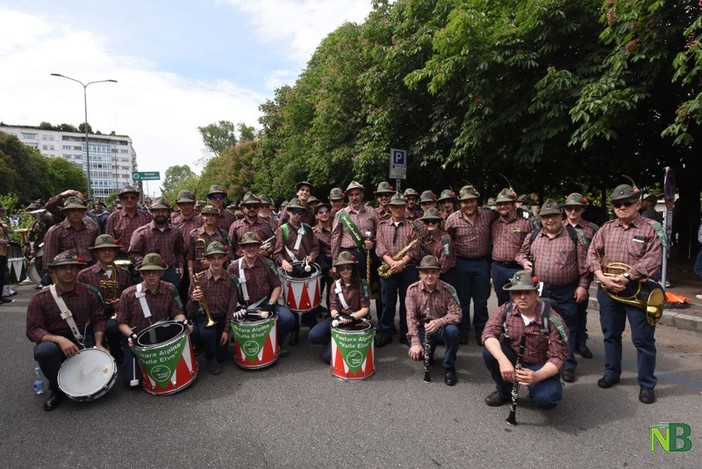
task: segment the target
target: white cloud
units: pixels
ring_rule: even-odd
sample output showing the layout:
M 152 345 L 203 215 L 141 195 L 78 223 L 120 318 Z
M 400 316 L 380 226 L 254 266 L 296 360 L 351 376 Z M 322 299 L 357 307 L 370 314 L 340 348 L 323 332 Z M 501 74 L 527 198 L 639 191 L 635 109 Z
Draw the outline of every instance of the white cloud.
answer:
M 361 23 L 368 14 L 371 7 L 369 0 L 225 0 L 251 16 L 251 23 L 256 27 L 257 31 L 262 38 L 269 41 L 280 43 L 282 47 L 289 48 L 293 57 L 302 63 L 306 62 L 324 37 L 346 21 Z

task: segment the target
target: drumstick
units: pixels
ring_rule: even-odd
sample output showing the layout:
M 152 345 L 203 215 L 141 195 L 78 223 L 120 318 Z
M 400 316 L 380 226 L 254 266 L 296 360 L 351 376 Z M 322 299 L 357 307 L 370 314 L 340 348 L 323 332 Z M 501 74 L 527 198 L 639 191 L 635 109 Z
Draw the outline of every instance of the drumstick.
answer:
M 129 384 L 130 384 L 131 387 L 135 387 L 138 386 L 139 382 L 136 378 L 136 366 L 137 366 L 135 357 L 134 356 L 132 360 L 133 362 L 133 375 L 132 379 Z

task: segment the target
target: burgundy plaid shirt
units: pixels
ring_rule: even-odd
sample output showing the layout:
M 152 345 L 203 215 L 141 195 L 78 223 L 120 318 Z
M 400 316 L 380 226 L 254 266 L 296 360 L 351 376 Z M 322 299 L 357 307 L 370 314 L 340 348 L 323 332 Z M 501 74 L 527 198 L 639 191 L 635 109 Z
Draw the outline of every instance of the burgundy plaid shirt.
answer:
M 577 281 L 579 286 L 587 289 L 589 285 L 589 273 L 587 269 L 587 248 L 579 238 L 575 244 L 565 227 L 561 225 L 561 228 L 554 238 L 549 238 L 542 229 L 531 244 L 531 235 L 525 239 L 516 260 L 522 265 L 527 260 L 529 255 L 533 255 L 533 263 L 535 274 L 541 282 L 557 287 L 569 285 Z
M 246 217 L 233 223 L 230 228 L 228 234 L 231 241 L 233 251 L 239 257 L 243 256 L 243 251 L 238 244 L 240 240 L 246 232 L 253 232 L 257 233 L 263 242 L 276 234 L 271 230 L 271 226 L 261 219 L 258 219 L 252 223 Z
M 385 255 L 393 256 L 406 246 L 416 237 L 422 234 L 417 232 L 412 222 L 404 218 L 396 226 L 392 219 L 380 221 L 376 235 L 376 255 L 382 260 Z M 418 262 L 420 253 L 419 246 L 417 246 L 406 254 L 411 258 L 411 262 Z
M 176 228 L 179 230 L 184 241 L 184 252 L 188 253 L 190 239 L 189 235 L 192 230 L 203 225 L 201 214 L 193 213 L 190 218 L 186 219 L 180 214 L 173 213 L 171 219 L 171 227 Z
M 224 271 L 218 279 L 215 279 L 210 268 L 207 271 L 197 274 L 200 280 L 204 296 L 210 313 L 213 318 L 225 316 L 226 329 L 228 332 L 228 324 L 231 320 L 233 316 L 233 311 L 237 308 L 238 298 L 237 289 L 232 275 Z M 194 284 L 191 280 L 188 296 L 187 311 L 191 313 L 195 312 L 200 308 L 200 304 L 192 299 L 192 293 L 194 289 Z
M 420 258 L 426 255 L 433 255 L 438 259 L 441 265 L 441 274 L 445 273 L 455 265 L 456 257 L 452 239 L 446 232 L 439 228 L 430 235 L 427 230 L 422 237 Z
M 370 307 L 370 299 L 364 295 L 364 290 L 361 282 L 347 286 L 342 279 L 341 286 L 341 292 L 349 308 L 344 309 L 336 293 L 336 282 L 332 283 L 330 287 L 329 307 L 330 311 L 335 311 L 350 314 L 360 310 L 361 308 Z
M 204 268 L 199 260 L 204 257 L 205 250 L 210 243 L 214 241 L 220 241 L 223 245 L 228 246 L 228 244 L 224 238 L 223 232 L 220 228 L 216 228 L 212 234 L 207 233 L 202 226 L 191 231 L 188 237 L 190 249 L 187 253 L 187 261 L 194 260 L 194 268 L 196 272 L 200 272 L 204 270 Z M 202 238 L 205 242 L 201 252 L 197 252 L 200 250 L 197 246 L 197 240 Z
M 342 210 L 348 213 L 361 234 L 363 236 L 366 231 L 370 231 L 373 237 L 376 234 L 378 222 L 376 211 L 370 207 L 363 205 L 358 211 L 354 210 L 349 206 L 343 208 Z M 337 259 L 340 251 L 346 249 L 352 249 L 357 248 L 357 244 L 352 237 L 344 227 L 339 218 L 339 212 L 334 217 L 330 245 L 331 243 L 331 255 L 332 259 Z
M 492 259 L 496 261 L 505 263 L 514 262 L 517 255 L 526 237 L 534 228 L 532 223 L 528 220 L 520 216 L 515 212 L 514 216 L 508 220 L 500 216 L 491 224 L 491 234 L 493 246 L 492 253 Z
M 319 256 L 326 257 L 331 257 L 331 230 L 324 228 L 320 225 L 316 225 L 313 229 L 314 234 L 317 240 L 319 248 Z
M 582 230 L 585 236 L 588 240 L 588 242 L 591 242 L 595 234 L 598 229 L 597 225 L 581 218 L 577 224 L 573 226 Z M 567 219 L 563 221 L 564 226 L 570 223 L 568 221 Z
M 136 296 L 137 285 L 133 285 L 125 290 L 120 297 L 120 310 L 118 314 L 117 320 L 119 324 L 126 324 L 137 334 L 156 322 L 166 319 L 174 319 L 179 315 L 183 315 L 182 306 L 178 292 L 172 284 L 166 282 L 160 281 L 160 285 L 156 292 L 152 292 L 146 288 L 142 291 L 146 293 L 146 299 L 151 315 L 150 319 L 145 318 L 139 300 Z
M 167 226 L 161 231 L 156 225 L 154 221 L 136 229 L 133 233 L 129 249 L 130 259 L 135 266 L 141 264 L 144 256 L 149 253 L 156 253 L 160 254 L 162 258 L 170 267 L 183 268 L 184 264 L 184 247 L 183 239 L 179 230 Z
M 319 254 L 319 248 L 317 240 L 313 233 L 312 229 L 309 225 L 305 227 L 305 233 L 300 244 L 299 248 L 296 252 L 294 248 L 298 235 L 299 237 L 298 229 L 287 223 L 288 229 L 288 238 L 287 243 L 284 242 L 283 231 L 283 227 L 287 224 L 283 224 L 276 230 L 275 248 L 273 256 L 277 265 L 281 265 L 283 260 L 287 260 L 289 263 L 293 261 L 284 246 L 288 247 L 298 261 L 303 260 L 306 256 L 310 255 L 313 261 Z
M 249 295 L 248 304 L 252 304 L 264 297 L 269 298 L 272 291 L 281 285 L 278 275 L 272 263 L 269 265 L 270 261 L 258 255 L 252 268 L 247 266 L 245 260 L 242 263 L 245 279 L 246 277 L 246 285 Z M 227 269 L 227 272 L 238 278 L 239 276 L 239 260 L 234 260 Z M 245 300 L 243 296 L 241 288 L 239 288 L 239 300 L 243 305 Z
M 65 250 L 70 250 L 78 256 L 82 257 L 88 264 L 92 264 L 92 253 L 89 249 L 93 244 L 98 233 L 97 229 L 93 223 L 87 223 L 83 221 L 79 229 L 75 229 L 65 218 L 62 222 L 51 227 L 47 232 L 44 239 L 43 269 L 48 269 L 48 264 L 53 261 L 54 257 Z
M 376 217 L 378 221 L 386 220 L 391 218 L 391 213 L 389 207 L 388 207 L 386 212 L 382 207 L 379 206 L 374 209 L 376 214 Z
M 136 229 L 151 222 L 153 217 L 147 212 L 137 209 L 133 216 L 129 215 L 123 207 L 122 209 L 114 212 L 109 216 L 106 224 L 105 233 L 111 235 L 114 239 L 118 239 L 121 246 L 120 252 L 124 253 L 128 252 L 132 235 Z
M 30 341 L 40 343 L 43 337 L 49 334 L 59 335 L 75 342 L 73 334 L 67 322 L 61 318 L 59 309 L 48 287 L 45 287 L 31 299 L 27 309 L 26 335 Z M 92 291 L 84 284 L 77 282 L 74 290 L 69 292 L 63 292 L 60 287 L 56 286 L 58 296 L 63 299 L 71 313 L 81 334 L 85 335 L 87 324 L 91 324 L 94 333 L 105 332 L 105 317 L 102 303 L 97 294 Z
M 526 327 L 517 306 L 510 302 L 505 303 L 489 318 L 481 337 L 483 342 L 490 337 L 500 340 L 503 330 L 503 325 L 506 324 L 508 338 L 504 338 L 515 353 L 519 354 L 519 345 L 522 335 L 527 335 L 524 358 L 524 363 L 532 365 L 544 364 L 549 362 L 554 364 L 558 369 L 559 374 L 563 369 L 568 355 L 568 346 L 564 342 L 556 326 L 552 323 L 548 325 L 549 336 L 544 335 L 542 331 L 542 319 L 541 314 L 544 302 L 539 301 L 535 307 L 534 315 L 535 320 Z M 566 333 L 567 329 L 565 322 L 556 311 L 552 309 L 550 315 L 560 318 Z M 506 317 L 507 308 L 513 304 L 513 311 Z
M 412 345 L 421 345 L 418 328 L 423 327 L 427 315 L 431 320 L 437 319 L 440 327 L 452 324 L 458 325 L 461 321 L 462 313 L 455 289 L 446 282 L 439 280 L 432 291 L 426 290 L 424 282 L 421 280 L 408 286 L 405 302 L 407 313 L 408 338 Z
M 456 250 L 456 255 L 463 258 L 474 259 L 486 257 L 490 254 L 490 231 L 492 222 L 499 217 L 499 213 L 483 207 L 478 207 L 476 215 L 472 224 L 465 218 L 460 210 L 451 214 L 446 220 L 445 228 L 454 241 L 454 246 Z
M 97 263 L 92 266 L 81 270 L 78 274 L 77 281 L 100 288 L 100 283 L 103 279 L 105 271 Z M 122 292 L 131 285 L 131 276 L 128 271 L 119 267 L 115 268 L 117 283 L 118 281 L 117 296 L 119 298 Z M 113 306 L 104 306 L 107 309 L 119 312 L 119 301 Z
M 638 214 L 631 224 L 626 226 L 618 219 L 607 222 L 594 236 L 588 251 L 588 267 L 591 272 L 601 269 L 602 258 L 606 258 L 606 263 L 617 262 L 622 262 L 631 266 L 630 272 L 637 277 L 655 277 L 659 272 L 662 260 L 662 244 L 649 221 Z
M 218 221 L 217 226 L 225 231 L 225 233 L 228 233 L 230 228 L 233 223 L 237 221 L 236 216 L 223 207 L 220 211 L 220 215 Z

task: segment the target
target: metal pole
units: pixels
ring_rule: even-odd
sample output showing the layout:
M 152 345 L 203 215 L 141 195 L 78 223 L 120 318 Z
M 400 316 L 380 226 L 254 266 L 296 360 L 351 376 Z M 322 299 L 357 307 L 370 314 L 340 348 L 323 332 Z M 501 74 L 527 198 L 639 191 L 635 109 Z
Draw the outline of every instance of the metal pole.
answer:
M 92 188 L 91 171 L 89 149 L 89 135 L 88 128 L 87 105 L 87 87 L 92 84 L 108 82 L 113 83 L 117 83 L 117 80 L 111 79 L 100 80 L 84 83 L 82 81 L 57 73 L 51 73 L 51 76 L 62 77 L 78 83 L 84 88 L 84 124 L 85 138 L 86 152 L 87 178 L 88 186 L 86 198 L 90 199 L 92 195 Z

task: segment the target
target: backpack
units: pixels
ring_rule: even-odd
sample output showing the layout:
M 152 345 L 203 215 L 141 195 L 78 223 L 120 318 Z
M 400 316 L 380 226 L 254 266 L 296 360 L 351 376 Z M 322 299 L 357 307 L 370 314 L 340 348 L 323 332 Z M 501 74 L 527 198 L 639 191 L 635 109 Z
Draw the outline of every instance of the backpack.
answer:
M 548 337 L 550 334 L 550 325 L 553 324 L 557 329 L 566 346 L 568 343 L 568 335 L 565 330 L 564 324 L 560 317 L 552 316 L 551 314 L 553 301 L 547 298 L 540 298 L 544 306 L 543 306 L 541 314 L 542 323 L 542 327 L 541 331 L 543 335 Z M 503 337 L 509 337 L 507 330 L 507 318 L 514 310 L 514 303 L 510 301 L 505 311 L 503 323 Z

